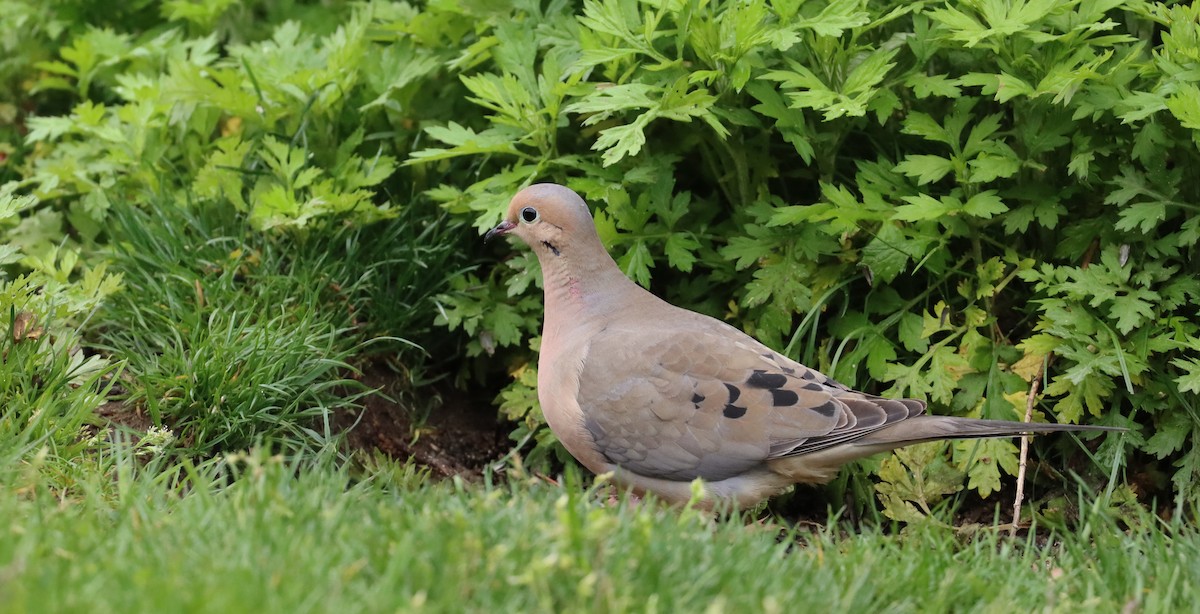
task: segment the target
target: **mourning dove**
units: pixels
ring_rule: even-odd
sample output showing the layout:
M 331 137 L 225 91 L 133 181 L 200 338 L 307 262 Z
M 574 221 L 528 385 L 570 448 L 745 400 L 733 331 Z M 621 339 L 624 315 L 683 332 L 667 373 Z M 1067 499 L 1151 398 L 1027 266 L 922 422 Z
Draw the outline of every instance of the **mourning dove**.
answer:
M 541 265 L 544 282 L 544 322 L 538 366 L 538 397 L 547 423 L 566 449 L 593 473 L 611 473 L 615 482 L 641 494 L 650 493 L 679 505 L 692 499 L 692 481 L 701 478 L 703 506 L 731 501 L 742 507 L 752 506 L 795 483 L 825 483 L 834 477 L 840 466 L 852 460 L 915 443 L 944 439 L 1015 436 L 1030 433 L 1114 428 L 985 420 L 924 415 L 925 403 L 915 399 L 889 399 L 858 392 L 763 345 L 727 323 L 666 303 L 626 277 L 602 245 L 586 203 L 574 191 L 556 184 L 537 184 L 520 191 L 512 200 L 503 221 L 484 237 L 514 234 L 534 250 Z

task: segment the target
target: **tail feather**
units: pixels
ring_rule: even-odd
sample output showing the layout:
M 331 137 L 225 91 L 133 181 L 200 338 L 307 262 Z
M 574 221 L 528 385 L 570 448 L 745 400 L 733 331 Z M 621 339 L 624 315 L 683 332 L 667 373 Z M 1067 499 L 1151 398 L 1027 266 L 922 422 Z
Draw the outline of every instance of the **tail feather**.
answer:
M 854 444 L 882 450 L 942 439 L 986 438 L 991 437 L 1012 437 L 1024 435 L 1066 431 L 1083 432 L 1118 432 L 1127 430 L 1119 427 L 1041 423 L 1031 423 L 997 420 L 973 419 L 942 416 L 923 415 L 910 418 L 874 432 L 858 440 Z
M 846 441 L 800 454 L 780 457 L 770 461 L 771 470 L 794 482 L 813 483 L 829 482 L 843 464 L 857 459 L 909 445 L 937 440 L 1000 437 L 1013 437 L 1028 434 L 1068 431 L 1089 432 L 1120 432 L 1128 429 L 1116 427 L 1019 422 L 960 418 L 941 416 L 919 415 L 900 421 L 850 441 Z

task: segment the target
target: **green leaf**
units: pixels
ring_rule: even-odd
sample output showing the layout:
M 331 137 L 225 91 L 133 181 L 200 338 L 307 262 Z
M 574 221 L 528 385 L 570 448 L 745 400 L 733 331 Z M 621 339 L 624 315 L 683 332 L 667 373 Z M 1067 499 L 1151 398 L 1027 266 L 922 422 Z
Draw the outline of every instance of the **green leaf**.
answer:
M 643 287 L 649 286 L 651 276 L 650 271 L 654 263 L 650 250 L 644 241 L 638 240 L 617 260 L 618 265 L 625 274 Z
M 861 4 L 854 0 L 831 0 L 816 17 L 809 19 L 800 18 L 794 22 L 796 27 L 810 29 L 820 36 L 829 37 L 840 37 L 844 31 L 859 27 L 866 24 L 871 20 L 868 13 L 860 9 Z
M 1192 358 L 1179 358 L 1171 361 L 1171 364 L 1180 369 L 1183 373 L 1174 379 L 1181 393 L 1187 393 L 1200 394 L 1200 359 Z
M 1109 311 L 1110 316 L 1116 318 L 1115 328 L 1123 334 L 1128 334 L 1148 321 L 1155 317 L 1154 303 L 1160 298 L 1156 293 L 1142 289 L 1136 289 L 1127 294 L 1120 294 L 1112 297 L 1112 306 Z
M 905 85 L 911 88 L 918 99 L 923 99 L 935 96 L 949 98 L 958 98 L 961 94 L 962 80 L 951 78 L 944 74 L 930 75 L 918 72 L 913 72 L 905 78 Z
M 1184 127 L 1194 130 L 1200 130 L 1200 87 L 1190 83 L 1180 84 L 1179 89 L 1166 101 L 1166 106 Z
M 923 334 L 923 320 L 921 316 L 905 310 L 900 317 L 897 330 L 897 337 L 907 350 L 924 354 L 929 349 L 929 338 Z
M 970 215 L 984 219 L 988 219 L 1008 211 L 1008 207 L 1003 202 L 995 190 L 987 190 L 971 197 L 963 206 L 963 211 Z
M 885 284 L 890 282 L 904 270 L 912 254 L 905 251 L 912 246 L 899 227 L 892 223 L 885 223 L 880 228 L 876 235 L 863 249 L 862 260 L 870 269 L 876 281 Z
M 775 88 L 762 81 L 750 81 L 745 90 L 760 103 L 750 108 L 754 111 L 775 120 L 775 124 L 786 141 L 791 143 L 806 164 L 811 163 L 815 153 L 809 135 L 803 112 L 790 107 Z
M 936 505 L 948 495 L 961 491 L 964 474 L 949 464 L 945 458 L 947 442 L 932 442 L 899 448 L 881 463 L 878 473 L 880 481 L 875 487 L 884 506 L 884 514 L 895 521 L 916 522 L 926 519 Z
M 1010 211 L 1004 218 L 1003 222 L 1006 234 L 1012 234 L 1026 231 L 1031 223 L 1036 220 L 1040 226 L 1050 229 L 1056 228 L 1060 217 L 1067 213 L 1066 207 L 1056 200 L 1045 199 L 1034 203 L 1021 205 Z
M 1121 208 L 1118 213 L 1119 218 L 1114 226 L 1118 230 L 1127 231 L 1136 230 L 1142 233 L 1151 233 L 1162 222 L 1167 218 L 1166 204 L 1162 202 L 1152 201 L 1132 204 Z
M 592 148 L 596 150 L 603 150 L 602 158 L 604 167 L 610 166 L 618 162 L 625 157 L 635 155 L 640 152 L 646 141 L 644 129 L 651 119 L 650 114 L 644 114 L 639 116 L 630 124 L 612 127 L 602 131 Z
M 929 115 L 921 112 L 914 111 L 909 113 L 904 122 L 903 133 L 921 136 L 927 140 L 957 146 L 956 138 L 952 138 L 942 126 Z
M 1015 0 L 1011 2 L 985 1 L 970 6 L 980 14 L 981 22 L 952 6 L 942 9 L 933 10 L 929 14 L 935 20 L 943 24 L 951 33 L 951 39 L 962 41 L 968 49 L 993 37 L 1003 39 L 1022 32 L 1036 42 L 1044 43 L 1055 39 L 1050 35 L 1046 35 L 1030 28 L 1059 6 L 1058 0 Z
M 75 121 L 69 117 L 31 117 L 26 121 L 29 131 L 25 138 L 26 144 L 31 145 L 40 142 L 52 142 L 75 130 Z
M 1192 418 L 1180 412 L 1163 415 L 1155 424 L 1155 433 L 1146 441 L 1145 451 L 1161 459 L 1166 457 L 1182 449 L 1194 430 L 1195 424 Z
M 1008 145 L 992 141 L 988 144 L 980 154 L 967 163 L 971 170 L 970 177 L 970 183 L 979 184 L 991 182 L 999 178 L 1006 178 L 1014 176 L 1021 169 L 1021 161 Z
M 929 12 L 930 17 L 944 26 L 950 32 L 953 39 L 964 42 L 966 47 L 973 47 L 990 35 L 990 31 L 971 16 L 950 5 L 943 9 L 936 9 Z
M 899 49 L 881 49 L 871 54 L 853 69 L 841 85 L 840 92 L 846 95 L 852 95 L 868 91 L 880 83 L 895 64 L 891 61 L 899 51 Z
M 772 305 L 782 309 L 784 313 L 805 311 L 810 307 L 812 300 L 812 290 L 804 285 L 795 283 L 797 276 L 801 274 L 802 266 L 790 259 L 780 259 L 772 262 L 765 263 L 754 272 L 752 281 L 746 285 L 746 293 L 741 302 L 747 307 L 756 307 L 771 301 Z
M 478 133 L 469 128 L 451 121 L 445 126 L 430 126 L 424 130 L 433 139 L 452 146 L 448 149 L 442 148 L 429 148 L 413 152 L 406 164 L 419 164 L 461 156 L 494 153 L 514 154 L 518 152 L 514 145 L 515 133 L 509 129 L 496 127 L 490 128 Z
M 1005 103 L 1019 96 L 1031 96 L 1034 92 L 1034 88 L 1024 81 L 1003 71 L 998 74 L 980 73 L 969 73 L 960 78 L 962 85 L 980 87 L 982 94 L 992 96 L 996 102 Z
M 978 491 L 981 497 L 985 498 L 1001 489 L 1001 468 L 1010 475 L 1015 474 L 1018 469 L 1017 447 L 1009 439 L 978 439 L 955 442 L 955 464 L 961 469 L 965 469 L 969 477 L 968 488 Z
M 12 244 L 0 245 L 0 266 L 5 266 L 19 262 L 23 257 L 20 247 Z
M 1079 376 L 1074 367 L 1064 376 L 1054 377 L 1044 392 L 1049 396 L 1063 396 L 1054 405 L 1054 411 L 1060 422 L 1073 423 L 1079 422 L 1085 410 L 1095 416 L 1101 415 L 1104 409 L 1104 400 L 1112 395 L 1115 384 L 1112 376 L 1105 373 L 1096 373 L 1097 369 L 1089 369 L 1087 364 L 1082 370 L 1092 371 L 1089 375 Z M 1111 367 L 1105 370 L 1114 370 Z
M 896 165 L 894 170 L 910 177 L 918 178 L 918 186 L 938 181 L 953 170 L 954 166 L 952 161 L 940 156 L 920 154 L 913 154 L 905 157 L 904 161 Z
M 955 391 L 957 382 L 966 373 L 972 371 L 966 358 L 947 345 L 943 345 L 934 348 L 927 356 L 929 357 L 929 369 L 927 373 L 930 387 L 930 397 L 934 402 L 949 403 Z
M 1089 178 L 1092 164 L 1095 160 L 1095 152 L 1090 150 L 1076 152 L 1073 154 L 1067 168 L 1069 174 L 1082 180 L 1086 180 Z
M 895 64 L 889 61 L 898 53 L 898 49 L 885 50 L 881 49 L 871 54 L 851 69 L 841 84 L 827 84 L 807 67 L 793 60 L 788 59 L 789 71 L 778 70 L 766 72 L 762 78 L 780 82 L 784 88 L 801 90 L 787 93 L 793 108 L 809 108 L 822 111 L 826 122 L 844 116 L 856 117 L 865 115 L 869 104 L 876 95 L 875 87 Z
M 889 364 L 882 380 L 894 383 L 884 394 L 909 397 L 919 399 L 927 399 L 931 391 L 931 385 L 919 365 L 913 365 Z
M 743 270 L 757 263 L 762 259 L 773 254 L 779 242 L 771 238 L 760 236 L 739 236 L 730 238 L 728 242 L 720 251 L 722 257 L 733 260 L 736 270 Z
M 951 196 L 944 196 L 939 200 L 927 194 L 920 194 L 913 196 L 906 196 L 902 199 L 910 204 L 896 206 L 894 219 L 901 221 L 907 221 L 911 222 L 927 220 L 937 220 L 946 216 L 955 215 L 962 209 L 963 205 L 958 199 Z
M 722 139 L 729 135 L 728 130 L 711 110 L 715 98 L 704 89 L 689 89 L 690 85 L 687 75 L 680 77 L 664 88 L 637 83 L 608 87 L 595 90 L 579 101 L 567 106 L 564 110 L 568 112 L 590 114 L 584 121 L 584 125 L 592 125 L 607 119 L 618 111 L 642 108 L 648 109 L 628 124 L 604 129 L 592 148 L 604 152 L 602 156 L 604 166 L 611 166 L 626 157 L 636 155 L 645 143 L 644 130 L 653 119 L 662 118 L 685 122 L 699 119 L 706 124 Z
M 564 110 L 569 113 L 590 114 L 584 121 L 584 125 L 593 125 L 610 117 L 617 112 L 632 109 L 649 109 L 657 106 L 657 98 L 651 94 L 662 95 L 662 88 L 644 83 L 630 83 L 621 85 L 610 86 L 596 89 L 582 99 L 567 106 Z
M 1118 117 L 1126 124 L 1142 121 L 1157 112 L 1168 109 L 1167 100 L 1161 95 L 1151 92 L 1134 92 L 1118 100 Z
M 700 247 L 700 243 L 691 234 L 674 233 L 669 236 L 664 244 L 664 252 L 667 256 L 669 265 L 678 270 L 690 273 L 697 259 L 696 252 Z

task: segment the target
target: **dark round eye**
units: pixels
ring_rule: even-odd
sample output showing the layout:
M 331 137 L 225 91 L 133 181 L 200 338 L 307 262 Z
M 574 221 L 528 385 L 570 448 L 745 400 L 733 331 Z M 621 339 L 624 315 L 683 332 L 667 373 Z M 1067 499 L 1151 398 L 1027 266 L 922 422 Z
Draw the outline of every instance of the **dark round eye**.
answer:
M 539 214 L 535 208 L 531 207 L 526 207 L 521 210 L 520 215 L 522 220 L 527 223 L 531 223 L 537 221 Z

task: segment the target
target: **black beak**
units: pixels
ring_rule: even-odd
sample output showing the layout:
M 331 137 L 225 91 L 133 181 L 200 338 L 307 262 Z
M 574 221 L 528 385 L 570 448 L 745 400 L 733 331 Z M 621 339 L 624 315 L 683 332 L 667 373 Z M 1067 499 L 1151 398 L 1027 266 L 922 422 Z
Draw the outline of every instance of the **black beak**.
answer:
M 490 241 L 493 237 L 506 234 L 516 228 L 516 223 L 505 220 L 489 231 L 484 236 L 484 243 Z

